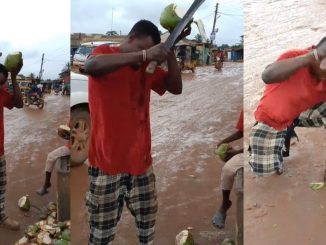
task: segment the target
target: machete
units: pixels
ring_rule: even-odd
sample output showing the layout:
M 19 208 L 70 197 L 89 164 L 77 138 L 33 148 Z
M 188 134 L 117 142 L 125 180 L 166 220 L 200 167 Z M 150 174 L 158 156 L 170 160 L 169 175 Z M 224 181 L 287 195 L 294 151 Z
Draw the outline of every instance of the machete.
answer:
M 205 0 L 195 0 L 186 13 L 177 25 L 169 36 L 164 44 L 164 45 L 167 49 L 171 49 L 173 46 L 175 42 L 180 35 L 191 20 L 193 16 L 196 11 L 202 4 Z M 153 74 L 158 64 L 157 61 L 151 61 L 148 65 L 146 69 L 146 73 L 151 74 Z

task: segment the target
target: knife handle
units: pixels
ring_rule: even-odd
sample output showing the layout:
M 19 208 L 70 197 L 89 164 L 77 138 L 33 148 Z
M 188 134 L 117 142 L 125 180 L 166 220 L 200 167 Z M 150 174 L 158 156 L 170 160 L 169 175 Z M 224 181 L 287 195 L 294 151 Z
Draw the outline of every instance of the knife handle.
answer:
M 146 73 L 149 74 L 153 74 L 155 71 L 158 64 L 158 62 L 156 61 L 152 61 L 147 65 L 146 69 Z

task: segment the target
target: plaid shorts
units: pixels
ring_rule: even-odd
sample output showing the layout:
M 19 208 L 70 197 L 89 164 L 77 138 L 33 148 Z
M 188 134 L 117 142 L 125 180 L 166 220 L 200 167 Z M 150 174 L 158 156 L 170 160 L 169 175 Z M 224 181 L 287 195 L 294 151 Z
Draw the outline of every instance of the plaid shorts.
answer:
M 298 126 L 303 127 L 322 127 L 322 126 L 326 127 L 326 102 L 324 102 L 320 104 L 311 109 L 309 109 L 301 114 L 298 119 L 299 119 L 299 123 Z
M 114 239 L 117 225 L 120 219 L 123 208 L 125 202 L 128 209 L 135 218 L 138 233 L 139 243 L 144 245 L 153 244 L 156 216 L 158 205 L 155 184 L 155 176 L 152 167 L 143 175 L 135 176 L 128 174 L 107 175 L 97 168 L 89 167 L 88 172 L 90 186 L 86 196 L 86 204 L 88 208 L 90 233 L 89 238 L 89 244 L 111 244 Z
M 5 199 L 6 181 L 6 162 L 4 158 L 0 156 L 0 223 L 6 218 L 5 213 Z
M 286 132 L 286 130 L 278 131 L 271 127 L 263 123 L 257 123 L 252 129 L 249 136 L 250 146 L 249 164 L 251 165 L 252 169 L 256 174 L 260 175 L 264 175 L 273 173 L 276 171 L 283 171 L 283 160 L 282 149 L 283 149 Z
M 282 172 L 284 168 L 283 159 L 283 152 L 285 138 L 286 134 L 286 130 L 279 131 L 263 123 L 257 123 L 252 129 L 249 136 L 250 145 L 249 158 L 249 163 L 251 166 L 253 171 L 258 175 L 266 175 L 271 174 L 277 171 Z M 326 102 L 324 102 L 300 114 L 298 121 L 298 126 L 303 127 L 319 127 L 326 126 Z

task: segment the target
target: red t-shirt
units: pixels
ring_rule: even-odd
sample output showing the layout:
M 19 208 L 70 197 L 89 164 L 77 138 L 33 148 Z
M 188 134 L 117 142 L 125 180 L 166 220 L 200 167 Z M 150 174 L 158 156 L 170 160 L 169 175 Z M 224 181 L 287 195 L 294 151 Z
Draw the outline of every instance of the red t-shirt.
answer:
M 9 109 L 12 109 L 14 105 L 13 102 L 13 95 L 3 88 L 0 88 L 0 156 L 3 156 L 4 154 L 4 117 L 3 108 L 5 107 Z
M 255 112 L 256 121 L 264 123 L 278 130 L 282 130 L 288 127 L 293 121 L 296 118 L 304 111 L 322 102 L 326 101 L 326 81 L 320 81 L 313 75 L 308 67 L 305 67 L 300 69 L 286 80 L 277 83 L 265 85 L 265 91 Z M 281 55 L 277 60 L 283 60 L 307 54 L 312 49 L 306 49 L 304 50 L 291 50 Z
M 89 76 L 89 103 L 91 119 L 91 139 L 89 149 L 89 161 L 91 165 L 97 167 L 108 174 L 128 173 L 134 175 L 144 174 L 152 163 L 151 150 L 151 139 L 149 110 L 150 106 L 150 93 L 152 89 L 160 95 L 165 93 L 164 81 L 168 72 L 158 68 L 152 76 L 145 73 L 146 64 L 143 64 L 140 68 L 136 70 L 129 66 L 126 66 L 104 75 L 96 77 Z M 110 47 L 107 45 L 101 45 L 93 50 L 93 55 L 119 53 L 120 51 L 119 47 Z
M 244 118 L 243 111 L 242 109 L 236 126 L 236 127 L 239 131 L 243 132 L 244 130 Z

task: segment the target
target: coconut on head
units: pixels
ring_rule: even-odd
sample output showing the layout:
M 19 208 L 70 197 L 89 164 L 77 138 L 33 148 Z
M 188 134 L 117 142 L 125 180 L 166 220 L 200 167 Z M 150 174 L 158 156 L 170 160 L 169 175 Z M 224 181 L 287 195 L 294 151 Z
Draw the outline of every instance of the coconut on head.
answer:
M 184 10 L 178 7 L 176 4 L 172 3 L 165 7 L 160 17 L 160 22 L 161 26 L 168 30 L 170 32 L 174 31 L 173 30 L 177 25 L 183 17 L 185 14 Z
M 10 54 L 6 57 L 5 64 L 6 69 L 10 72 L 15 70 L 22 61 L 22 53 L 18 51 L 19 52 L 14 52 Z

